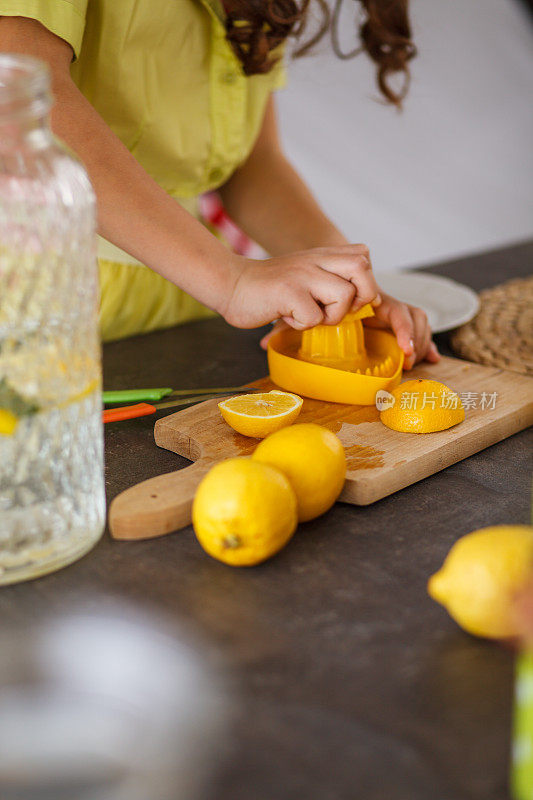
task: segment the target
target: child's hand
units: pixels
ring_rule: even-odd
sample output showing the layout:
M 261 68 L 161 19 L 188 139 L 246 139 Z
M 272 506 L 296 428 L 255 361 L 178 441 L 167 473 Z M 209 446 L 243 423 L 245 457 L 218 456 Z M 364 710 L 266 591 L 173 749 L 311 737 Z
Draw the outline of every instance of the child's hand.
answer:
M 430 362 L 435 363 L 440 360 L 440 355 L 431 337 L 431 332 L 425 312 L 418 308 L 401 302 L 380 292 L 382 302 L 378 307 L 374 306 L 375 317 L 363 320 L 364 326 L 392 329 L 396 336 L 400 347 L 405 352 L 404 369 L 409 370 L 419 361 L 424 359 Z M 273 328 L 261 341 L 261 346 L 266 349 L 269 338 L 287 325 L 283 322 L 278 322 Z
M 391 329 L 396 336 L 399 345 L 405 354 L 404 369 L 409 370 L 419 361 L 424 360 L 434 363 L 440 361 L 440 355 L 431 337 L 431 332 L 426 313 L 420 308 L 403 303 L 381 292 L 382 303 L 374 308 L 375 317 L 366 319 L 362 322 L 365 326 Z
M 237 257 L 237 275 L 232 294 L 224 311 L 224 317 L 232 325 L 243 328 L 256 327 L 280 318 L 288 325 L 299 330 L 309 328 L 321 323 L 337 325 L 351 308 L 357 309 L 367 303 L 379 302 L 378 289 L 371 267 L 368 247 L 359 244 L 316 249 L 260 261 Z

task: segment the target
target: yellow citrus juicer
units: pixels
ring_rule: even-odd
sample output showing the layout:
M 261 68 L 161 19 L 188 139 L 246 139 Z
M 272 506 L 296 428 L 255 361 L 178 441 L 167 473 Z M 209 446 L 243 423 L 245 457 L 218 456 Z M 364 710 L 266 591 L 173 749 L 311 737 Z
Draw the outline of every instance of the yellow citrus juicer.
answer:
M 319 325 L 306 331 L 300 332 L 290 329 L 283 330 L 273 336 L 268 342 L 268 361 L 271 380 L 281 388 L 310 398 L 339 403 L 361 405 L 374 405 L 378 390 L 390 390 L 400 383 L 404 355 L 392 333 L 375 328 L 363 328 L 361 319 L 375 315 L 371 305 L 367 304 L 357 311 L 348 313 L 339 325 Z

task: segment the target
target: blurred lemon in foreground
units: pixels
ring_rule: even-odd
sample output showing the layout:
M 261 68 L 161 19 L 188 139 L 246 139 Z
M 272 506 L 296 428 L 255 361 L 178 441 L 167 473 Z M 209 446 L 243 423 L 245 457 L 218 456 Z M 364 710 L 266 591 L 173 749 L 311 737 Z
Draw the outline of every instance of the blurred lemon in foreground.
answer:
M 402 383 L 390 392 L 396 402 L 380 412 L 381 423 L 396 431 L 412 433 L 429 433 L 447 429 L 463 421 L 465 417 L 464 409 L 459 397 L 456 393 L 441 382 L 424 379 L 416 379 Z
M 232 458 L 214 466 L 201 481 L 193 502 L 192 517 L 194 529 L 199 542 L 207 553 L 224 563 L 236 566 L 250 566 L 260 563 L 276 553 L 290 540 L 297 526 L 297 508 L 295 495 L 287 478 L 279 471 L 267 465 L 255 462 L 248 458 Z
M 15 414 L 8 410 L 0 408 L 0 435 L 11 435 L 13 434 L 18 422 L 18 418 Z
M 267 393 L 248 394 L 232 397 L 217 404 L 221 413 L 226 422 L 235 430 L 241 434 L 255 438 L 263 438 L 284 427 L 292 424 L 300 412 L 304 400 L 296 395 L 278 390 L 273 390 Z
M 274 433 L 258 445 L 252 456 L 252 460 L 270 465 L 282 471 L 288 478 L 294 490 L 298 503 L 298 517 L 300 521 L 310 520 L 322 514 L 331 507 L 341 492 L 344 485 L 346 473 L 346 461 L 343 447 L 338 437 L 328 429 L 313 423 L 303 423 L 294 425 Z
M 473 635 L 491 638 L 502 638 L 515 636 L 519 632 L 513 615 L 513 605 L 516 595 L 524 586 L 533 573 L 533 526 L 506 526 L 502 525 L 478 530 L 459 539 L 452 547 L 441 569 L 428 580 L 428 592 L 432 598 L 443 605 L 460 626 Z

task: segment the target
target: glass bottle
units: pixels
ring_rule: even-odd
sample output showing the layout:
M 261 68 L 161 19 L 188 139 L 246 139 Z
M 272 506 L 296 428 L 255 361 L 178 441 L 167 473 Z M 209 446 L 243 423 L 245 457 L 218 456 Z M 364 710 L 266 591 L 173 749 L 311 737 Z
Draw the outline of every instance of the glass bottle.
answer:
M 0 585 L 30 578 L 58 569 L 80 557 L 94 545 L 103 531 L 105 516 L 103 469 L 103 436 L 101 416 L 101 366 L 98 330 L 98 285 L 95 249 L 95 199 L 85 168 L 52 135 L 48 117 L 52 103 L 49 72 L 45 64 L 29 57 L 0 53 Z

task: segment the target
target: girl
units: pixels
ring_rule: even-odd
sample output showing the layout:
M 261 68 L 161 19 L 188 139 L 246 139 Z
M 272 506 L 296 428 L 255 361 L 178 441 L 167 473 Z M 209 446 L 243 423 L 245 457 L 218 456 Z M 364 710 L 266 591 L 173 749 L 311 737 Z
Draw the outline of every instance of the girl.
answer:
M 176 324 L 218 312 L 232 325 L 249 329 L 276 320 L 300 330 L 323 322 L 337 324 L 349 309 L 372 301 L 377 314 L 371 324 L 393 328 L 409 368 L 422 357 L 434 362 L 439 359 L 424 312 L 381 294 L 373 276 L 368 247 L 350 243 L 320 209 L 309 190 L 285 158 L 278 139 L 273 93 L 286 80 L 280 51 L 288 35 L 300 33 L 310 10 L 309 0 L 232 0 L 223 5 L 219 0 L 0 0 L 0 50 L 34 55 L 50 65 L 55 103 L 51 120 L 55 133 L 79 155 L 88 169 L 98 200 L 99 258 L 102 297 L 101 322 L 104 340 Z M 402 98 L 388 84 L 390 72 L 401 71 L 407 76 L 407 61 L 413 54 L 405 0 L 363 0 L 367 18 L 361 29 L 362 46 L 377 65 L 379 87 L 388 101 L 399 104 Z M 197 196 L 217 188 L 231 217 L 272 255 L 267 260 L 254 260 L 230 252 L 200 221 Z M 321 0 L 317 4 L 325 15 L 322 33 L 329 25 L 327 5 Z

